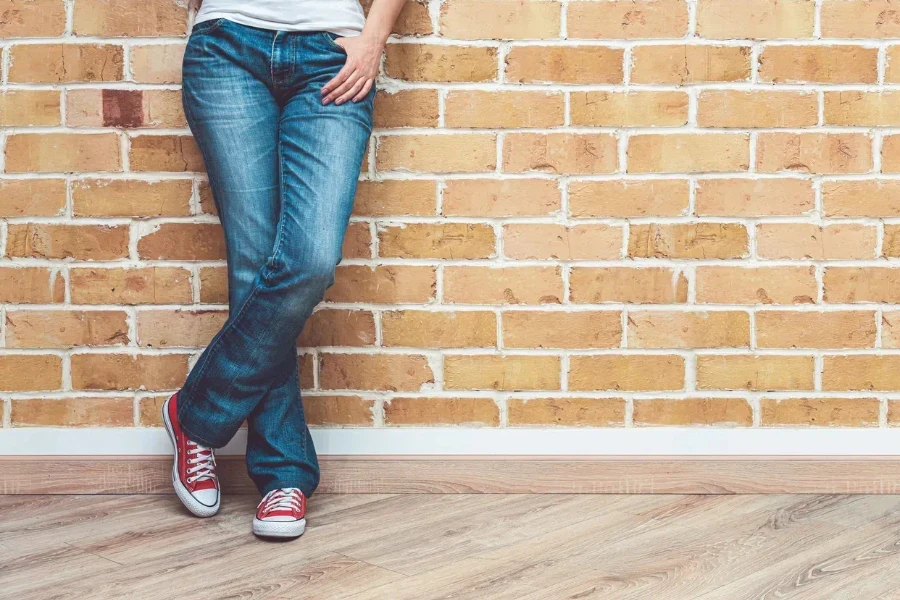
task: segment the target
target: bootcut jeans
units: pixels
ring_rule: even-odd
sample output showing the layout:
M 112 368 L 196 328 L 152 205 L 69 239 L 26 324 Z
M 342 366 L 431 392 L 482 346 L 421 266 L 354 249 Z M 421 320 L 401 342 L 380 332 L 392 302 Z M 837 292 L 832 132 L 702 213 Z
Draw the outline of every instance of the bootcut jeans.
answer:
M 220 19 L 196 24 L 188 42 L 183 63 L 183 100 L 186 117 L 205 161 L 213 196 L 226 238 L 230 317 L 197 361 L 179 395 L 178 419 L 186 434 L 197 443 L 218 449 L 228 443 L 246 419 L 248 426 L 247 469 L 261 494 L 283 487 L 298 487 L 309 497 L 319 483 L 319 467 L 301 402 L 296 341 L 307 319 L 333 281 L 353 203 L 361 165 L 372 127 L 374 89 L 361 102 L 322 106 L 320 90 L 344 65 L 346 54 L 327 32 L 286 32 L 259 29 Z

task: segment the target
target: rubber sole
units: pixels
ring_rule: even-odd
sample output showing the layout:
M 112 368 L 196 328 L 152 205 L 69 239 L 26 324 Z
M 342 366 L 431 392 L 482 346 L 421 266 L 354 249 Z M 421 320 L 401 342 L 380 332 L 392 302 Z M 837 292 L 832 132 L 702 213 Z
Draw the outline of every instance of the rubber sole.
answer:
M 306 522 L 304 518 L 298 521 L 278 522 L 280 521 L 264 521 L 254 518 L 253 523 L 253 533 L 258 536 L 264 537 L 283 538 L 293 538 L 301 536 L 305 532 Z
M 174 430 L 168 415 L 168 405 L 172 398 L 165 400 L 162 410 L 163 423 L 173 445 L 174 451 L 174 456 L 172 474 L 172 482 L 177 496 L 182 503 L 193 515 L 203 518 L 207 518 L 215 515 L 219 511 L 220 505 L 220 495 L 217 500 L 214 506 L 208 506 L 197 501 L 186 487 L 182 483 L 178 475 L 178 447 L 175 440 Z

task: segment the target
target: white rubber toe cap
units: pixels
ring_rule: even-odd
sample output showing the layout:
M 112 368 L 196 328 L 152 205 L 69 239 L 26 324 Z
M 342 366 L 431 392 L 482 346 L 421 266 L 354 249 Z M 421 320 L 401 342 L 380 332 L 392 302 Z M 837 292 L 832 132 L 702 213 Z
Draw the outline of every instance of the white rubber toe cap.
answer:
M 197 490 L 191 494 L 198 502 L 208 507 L 213 507 L 218 503 L 219 493 L 218 489 L 204 489 L 202 490 Z

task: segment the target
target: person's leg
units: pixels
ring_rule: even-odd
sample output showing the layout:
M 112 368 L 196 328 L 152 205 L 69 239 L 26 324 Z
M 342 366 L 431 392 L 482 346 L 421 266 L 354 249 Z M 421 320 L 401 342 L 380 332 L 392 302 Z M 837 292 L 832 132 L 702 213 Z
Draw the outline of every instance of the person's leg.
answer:
M 295 376 L 289 375 L 296 401 L 291 403 L 260 403 L 273 383 L 285 381 L 285 355 L 295 352 L 296 340 L 307 319 L 333 281 L 334 269 L 339 261 L 365 147 L 371 131 L 373 93 L 362 103 L 322 106 L 319 89 L 343 67 L 344 54 L 325 34 L 282 34 L 272 43 L 272 70 L 276 94 L 284 98 L 279 133 L 281 189 L 278 229 L 273 249 L 252 283 L 250 292 L 200 358 L 184 386 L 179 420 L 188 432 L 205 432 L 202 442 L 217 448 L 228 442 L 245 418 L 252 417 L 250 437 L 258 442 L 261 453 L 247 458 L 251 473 L 263 494 L 280 488 L 298 488 L 308 497 L 318 484 L 318 471 L 295 457 L 314 457 L 311 440 L 306 429 Z M 297 420 L 302 422 L 302 440 L 296 442 Z M 296 369 L 296 357 L 290 360 Z
M 269 58 L 274 34 L 224 22 L 193 34 L 186 52 L 184 66 L 184 104 L 192 130 L 205 159 L 213 195 L 225 233 L 227 249 L 230 311 L 235 314 L 251 292 L 256 276 L 272 253 L 277 235 L 281 190 L 279 151 L 279 125 L 281 106 L 271 87 Z M 299 468 L 318 474 L 318 465 L 311 444 L 305 444 L 308 434 L 299 397 L 296 350 L 288 348 L 257 409 L 265 405 L 283 430 L 278 439 L 287 451 L 268 442 L 266 433 L 253 413 L 249 416 L 248 467 L 260 487 L 269 479 L 266 464 L 297 463 Z M 213 428 L 217 427 L 215 416 L 200 416 L 201 421 L 211 421 L 208 429 L 188 430 L 188 435 L 205 445 L 210 437 L 221 437 Z M 183 395 L 179 403 L 180 419 L 202 407 L 187 404 Z M 230 427 L 227 404 L 219 407 Z

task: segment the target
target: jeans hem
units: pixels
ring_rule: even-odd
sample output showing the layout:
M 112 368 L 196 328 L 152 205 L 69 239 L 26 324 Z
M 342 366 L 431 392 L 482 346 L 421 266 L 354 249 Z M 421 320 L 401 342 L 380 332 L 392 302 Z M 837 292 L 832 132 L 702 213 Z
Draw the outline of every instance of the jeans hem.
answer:
M 271 482 L 259 489 L 261 496 L 264 496 L 274 490 L 282 488 L 295 488 L 300 489 L 307 498 L 310 498 L 315 491 L 318 485 L 305 485 L 295 482 L 283 481 L 281 482 Z
M 209 439 L 204 436 L 198 435 L 195 433 L 192 427 L 185 424 L 185 418 L 182 414 L 182 405 L 179 405 L 177 417 L 179 426 L 189 439 L 197 444 L 215 449 L 223 448 L 228 443 L 218 444 L 212 443 Z

